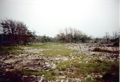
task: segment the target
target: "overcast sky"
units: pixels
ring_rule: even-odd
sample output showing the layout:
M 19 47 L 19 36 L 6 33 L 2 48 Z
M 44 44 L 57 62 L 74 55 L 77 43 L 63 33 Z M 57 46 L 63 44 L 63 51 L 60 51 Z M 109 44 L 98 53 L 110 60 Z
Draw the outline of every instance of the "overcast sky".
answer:
M 104 36 L 106 32 L 110 32 L 108 33 L 111 34 L 115 31 L 118 31 L 119 25 L 119 0 L 0 0 L 0 20 L 9 19 L 18 20 L 16 21 L 21 21 L 26 24 L 29 28 L 31 30 L 37 31 L 36 32 L 36 34 L 39 35 L 45 35 L 53 37 L 62 29 L 69 28 L 69 27 L 78 29 L 85 33 L 94 37 L 100 37 Z

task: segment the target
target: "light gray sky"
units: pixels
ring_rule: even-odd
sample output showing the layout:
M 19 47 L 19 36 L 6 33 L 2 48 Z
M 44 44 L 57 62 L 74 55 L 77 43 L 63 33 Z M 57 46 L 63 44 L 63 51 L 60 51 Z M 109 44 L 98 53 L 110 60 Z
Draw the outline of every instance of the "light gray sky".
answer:
M 18 20 L 16 21 L 21 21 L 26 24 L 29 28 L 31 30 L 35 30 L 37 35 L 45 35 L 53 37 L 57 34 L 58 34 L 61 29 L 64 29 L 69 27 L 78 29 L 85 33 L 94 37 L 100 37 L 104 36 L 107 31 L 111 36 L 114 31 L 118 31 L 119 25 L 119 0 L 0 0 L 0 20 L 9 19 Z

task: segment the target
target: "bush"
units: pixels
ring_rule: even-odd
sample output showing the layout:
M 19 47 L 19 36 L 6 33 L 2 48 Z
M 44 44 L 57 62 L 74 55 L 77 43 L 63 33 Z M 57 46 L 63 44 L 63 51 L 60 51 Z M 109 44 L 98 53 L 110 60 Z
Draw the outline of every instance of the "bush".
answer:
M 119 48 L 119 42 L 115 42 L 114 41 L 113 46 L 118 46 Z
M 101 51 L 103 49 L 97 48 L 96 48 L 92 51 Z

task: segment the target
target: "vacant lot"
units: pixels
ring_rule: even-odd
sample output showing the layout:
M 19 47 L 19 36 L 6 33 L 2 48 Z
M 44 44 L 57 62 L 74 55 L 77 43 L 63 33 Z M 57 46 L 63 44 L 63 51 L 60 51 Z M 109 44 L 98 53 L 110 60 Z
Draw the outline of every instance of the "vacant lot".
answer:
M 58 43 L 36 43 L 28 46 L 10 47 L 1 47 L 0 56 L 0 70 L 1 68 L 0 75 L 0 81 L 15 82 L 62 82 L 109 82 L 118 82 L 119 78 L 119 52 L 119 48 L 110 46 L 107 44 L 84 43 L 68 43 L 64 44 Z

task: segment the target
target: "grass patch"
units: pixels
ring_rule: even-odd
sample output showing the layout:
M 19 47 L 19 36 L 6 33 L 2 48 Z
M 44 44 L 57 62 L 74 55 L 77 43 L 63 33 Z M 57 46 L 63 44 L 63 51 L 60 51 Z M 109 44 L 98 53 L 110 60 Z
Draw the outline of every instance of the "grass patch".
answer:
M 68 69 L 66 68 L 70 68 L 72 60 L 67 60 L 69 61 L 65 61 L 61 63 L 58 63 L 57 65 L 57 69 L 60 71 L 64 71 Z
M 54 70 L 44 71 L 30 70 L 22 69 L 21 72 L 22 75 L 28 75 L 26 76 L 34 75 L 38 76 L 39 74 L 40 76 L 44 75 L 46 79 L 45 78 L 46 81 L 55 80 L 56 79 L 55 75 L 56 77 L 56 72 L 55 74 Z
M 45 42 L 47 43 L 36 43 L 24 46 L 27 47 L 29 47 L 37 49 L 49 49 L 54 45 L 59 45 L 59 43 Z
M 100 73 L 107 71 L 109 71 L 111 68 L 111 64 L 110 63 L 112 62 L 108 62 L 102 61 L 98 63 L 76 63 L 72 66 L 76 68 L 76 70 L 80 71 L 80 72 L 87 73 L 87 74 L 90 73 L 94 72 L 97 73 L 102 72 Z M 81 70 L 79 70 L 79 69 L 80 69 Z
M 101 78 L 101 79 L 108 78 L 110 79 L 112 77 L 113 79 L 112 80 L 116 78 L 117 80 L 119 76 L 119 64 L 118 63 L 120 62 L 116 61 L 113 62 L 109 61 L 103 61 L 99 60 L 102 62 L 92 63 L 83 63 L 85 62 L 81 63 L 74 63 L 72 68 L 75 68 L 71 70 L 75 71 L 75 74 L 73 76 L 77 77 L 78 76 L 82 76 L 86 77 L 88 75 L 92 73 L 97 74 L 99 73 L 100 74 L 105 78 Z M 110 77 L 108 75 L 106 76 L 106 73 L 108 73 L 112 76 Z M 97 80 L 97 77 L 96 79 L 95 76 L 93 80 Z
M 62 44 L 56 45 L 52 44 L 54 45 L 50 46 L 49 47 L 50 50 L 46 50 L 42 52 L 44 54 L 48 56 L 50 56 L 54 57 L 58 55 L 63 56 L 69 56 L 71 54 L 69 53 L 78 52 L 75 50 L 71 50 L 67 48 L 67 47 Z
M 4 46 L 6 47 L 1 46 L 0 49 L 0 54 L 4 55 L 7 54 L 18 54 L 23 53 L 22 49 L 18 46 Z
M 59 56 L 57 55 L 64 56 L 69 56 L 70 52 L 70 50 L 68 49 L 65 50 L 61 49 L 57 49 L 53 50 L 46 50 L 42 52 L 44 55 L 54 57 Z

